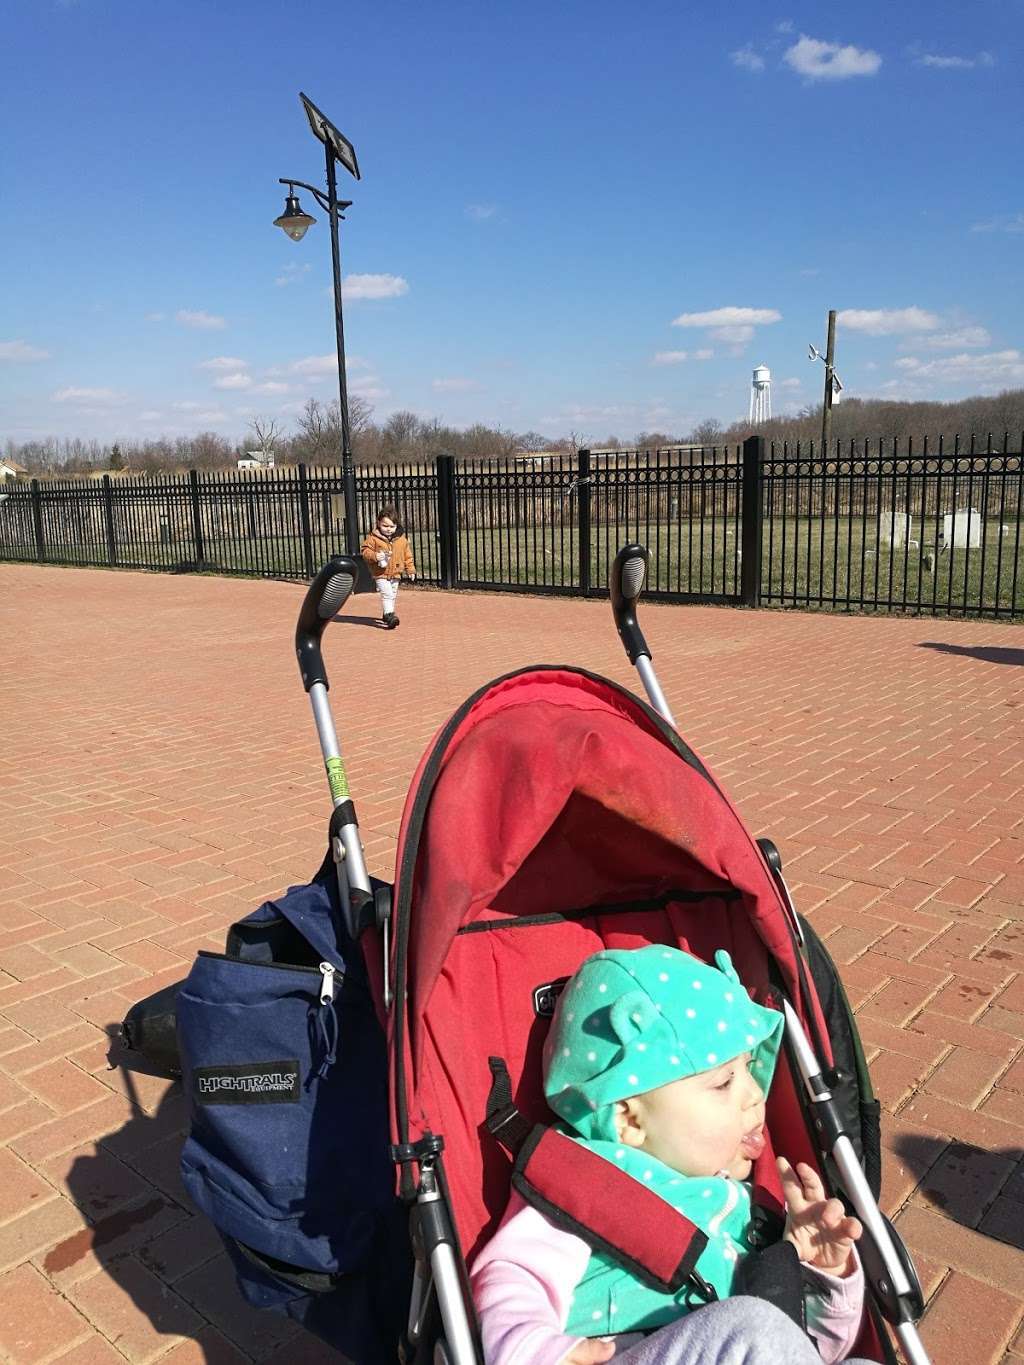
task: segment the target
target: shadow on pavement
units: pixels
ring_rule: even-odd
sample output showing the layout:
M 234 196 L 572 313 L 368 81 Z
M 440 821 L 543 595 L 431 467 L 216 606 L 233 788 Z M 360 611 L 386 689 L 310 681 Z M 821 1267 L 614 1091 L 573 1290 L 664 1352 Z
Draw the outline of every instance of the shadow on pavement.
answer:
M 151 1113 L 140 1100 L 140 1078 L 164 1075 L 119 1045 L 117 1025 L 108 1025 L 109 1064 L 119 1070 L 132 1114 L 121 1128 L 99 1139 L 94 1148 L 74 1161 L 64 1181 L 69 1196 L 91 1225 L 52 1247 L 42 1263 L 47 1274 L 76 1299 L 81 1296 L 100 1330 L 118 1332 L 125 1317 L 129 1320 L 124 1343 L 140 1358 L 154 1354 L 163 1336 L 183 1337 L 197 1342 L 208 1365 L 236 1365 L 247 1360 L 339 1360 L 290 1320 L 251 1309 L 241 1298 L 220 1239 L 208 1221 L 195 1212 L 180 1181 L 178 1163 L 189 1120 L 179 1080 L 171 1084 Z M 137 1313 L 126 1312 L 105 1287 L 93 1288 L 85 1278 L 93 1273 L 92 1257 L 131 1302 Z M 101 1305 L 92 1312 L 93 1298 Z
M 1007 665 L 1024 666 L 1024 649 L 1005 646 L 963 646 L 937 642 L 921 642 L 918 647 L 945 653 L 966 656 L 983 661 Z

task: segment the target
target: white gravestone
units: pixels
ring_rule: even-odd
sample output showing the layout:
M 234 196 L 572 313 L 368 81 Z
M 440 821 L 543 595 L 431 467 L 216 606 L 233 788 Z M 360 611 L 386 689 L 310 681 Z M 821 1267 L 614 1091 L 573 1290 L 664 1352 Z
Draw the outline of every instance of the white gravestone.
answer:
M 981 514 L 977 510 L 972 508 L 967 510 L 943 515 L 943 540 L 945 548 L 960 549 L 980 548 L 983 525 Z
M 891 512 L 888 516 L 883 515 L 880 521 L 879 536 L 879 544 L 886 544 L 893 548 L 903 548 L 909 540 L 912 527 L 912 520 L 909 514 L 898 512 L 894 516 Z

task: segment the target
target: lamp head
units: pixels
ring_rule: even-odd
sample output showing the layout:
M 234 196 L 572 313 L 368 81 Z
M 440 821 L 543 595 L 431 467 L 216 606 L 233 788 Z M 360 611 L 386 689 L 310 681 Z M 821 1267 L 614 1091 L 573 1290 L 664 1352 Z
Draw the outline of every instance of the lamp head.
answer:
M 289 193 L 286 197 L 284 212 L 274 220 L 274 225 L 280 227 L 293 241 L 299 241 L 316 221 L 313 217 L 302 210 L 297 196 L 293 193 Z

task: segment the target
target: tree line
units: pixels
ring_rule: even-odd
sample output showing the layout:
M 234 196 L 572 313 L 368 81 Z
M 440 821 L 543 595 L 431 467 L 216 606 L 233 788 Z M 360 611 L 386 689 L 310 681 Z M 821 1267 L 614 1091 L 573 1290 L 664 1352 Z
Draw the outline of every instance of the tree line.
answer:
M 273 455 L 277 465 L 335 465 L 340 463 L 341 429 L 339 404 L 310 398 L 289 432 L 275 419 L 255 417 L 244 440 L 233 442 L 211 431 L 174 439 L 102 441 L 69 438 L 19 443 L 7 439 L 4 454 L 32 475 L 78 475 L 122 470 L 140 474 L 233 468 L 237 459 L 256 450 Z M 350 430 L 354 459 L 361 464 L 429 462 L 443 452 L 459 459 L 508 457 L 542 451 L 572 453 L 583 446 L 604 449 L 655 449 L 681 445 L 716 446 L 739 444 L 753 429 L 742 420 L 727 427 L 710 418 L 688 431 L 641 431 L 628 438 L 612 433 L 599 440 L 576 432 L 556 436 L 530 431 L 520 433 L 479 423 L 461 430 L 408 411 L 395 412 L 383 422 L 374 422 L 372 405 L 356 395 L 350 399 Z M 995 449 L 1008 432 L 1010 449 L 1020 451 L 1024 420 L 1024 388 L 951 402 L 895 401 L 848 398 L 833 408 L 832 439 L 842 443 L 898 439 L 902 448 L 911 436 L 919 450 L 926 435 L 933 450 L 941 436 L 947 444 L 975 435 L 982 450 L 991 432 Z M 762 424 L 756 431 L 775 443 L 820 442 L 821 405 Z

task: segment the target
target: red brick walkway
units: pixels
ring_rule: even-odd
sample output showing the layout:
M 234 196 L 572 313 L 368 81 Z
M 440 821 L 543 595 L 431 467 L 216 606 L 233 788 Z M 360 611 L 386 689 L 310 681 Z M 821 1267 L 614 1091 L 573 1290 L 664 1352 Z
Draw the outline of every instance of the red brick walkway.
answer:
M 313 1361 L 323 1357 L 314 1342 L 241 1306 L 214 1237 L 185 1205 L 176 1170 L 183 1114 L 180 1094 L 161 1080 L 108 1067 L 108 1032 L 136 999 L 182 975 L 198 946 L 222 946 L 224 926 L 288 883 L 306 881 L 321 858 L 327 797 L 314 731 L 291 651 L 299 585 L 0 565 L 0 904 L 0 1360 L 29 1363 Z M 752 829 L 776 837 L 797 899 L 828 942 L 854 998 L 886 1115 L 886 1202 L 916 1253 L 931 1301 L 923 1332 L 937 1365 L 1024 1360 L 1024 627 L 959 622 L 853 618 L 648 606 L 643 614 L 661 678 L 683 731 L 726 782 Z M 577 663 L 634 685 L 604 603 L 407 591 L 398 634 L 339 623 L 326 638 L 332 700 L 373 871 L 390 877 L 399 813 L 415 762 L 434 730 L 470 691 L 491 676 L 532 661 Z

